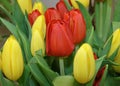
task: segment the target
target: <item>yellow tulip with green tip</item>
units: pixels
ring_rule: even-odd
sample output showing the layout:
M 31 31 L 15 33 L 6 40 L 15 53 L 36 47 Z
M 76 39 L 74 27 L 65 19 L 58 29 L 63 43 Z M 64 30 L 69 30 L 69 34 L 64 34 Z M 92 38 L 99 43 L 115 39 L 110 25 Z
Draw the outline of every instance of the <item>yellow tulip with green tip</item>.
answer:
M 32 27 L 32 29 L 37 29 L 39 32 L 42 38 L 44 39 L 46 34 L 46 24 L 44 15 L 40 15 L 35 21 Z
M 42 2 L 34 2 L 33 9 L 33 10 L 38 9 L 41 14 L 44 14 L 44 10 Z
M 15 81 L 17 80 L 22 76 L 24 68 L 24 63 L 22 53 L 21 48 L 19 44 L 15 38 L 15 37 L 11 35 L 7 40 L 4 45 L 3 47 L 2 56 L 2 70 L 5 76 L 9 79 Z
M 20 7 L 23 13 L 25 13 L 26 10 L 29 14 L 32 10 L 32 0 L 17 0 Z
M 38 29 L 32 29 L 32 33 L 31 46 L 31 51 L 33 56 L 34 56 L 36 51 L 42 49 L 42 52 L 44 56 L 45 54 L 45 45 L 43 37 L 42 38 L 41 34 Z
M 1 52 L 0 50 L 0 70 L 2 70 L 2 60 L 1 57 L 2 59 Z
M 89 44 L 85 43 L 78 49 L 78 50 L 74 58 L 73 69 L 74 78 L 80 83 L 84 84 L 85 83 L 86 83 L 92 79 L 95 73 L 95 62 L 93 54 L 92 48 Z
M 79 9 L 79 7 L 76 1 L 80 2 L 81 4 L 87 8 L 89 7 L 90 0 L 70 0 L 73 7 L 77 9 Z
M 108 54 L 108 57 L 110 57 L 116 50 L 117 49 L 119 48 L 118 52 L 114 60 L 116 63 L 120 64 L 120 47 L 119 49 L 120 45 L 120 28 L 116 29 L 113 33 L 113 37 L 111 46 L 110 50 Z M 120 73 L 120 66 L 113 66 L 114 70 L 119 73 Z

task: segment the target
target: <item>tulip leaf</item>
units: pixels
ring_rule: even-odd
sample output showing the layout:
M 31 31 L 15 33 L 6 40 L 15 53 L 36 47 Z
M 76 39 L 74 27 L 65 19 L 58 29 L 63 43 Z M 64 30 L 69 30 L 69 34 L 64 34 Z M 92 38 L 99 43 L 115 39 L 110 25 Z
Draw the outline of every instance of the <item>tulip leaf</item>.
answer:
M 26 86 L 39 86 L 38 82 L 36 81 L 32 75 L 30 75 L 29 78 L 29 84 L 23 85 Z
M 86 23 L 86 26 L 87 30 L 92 28 L 92 19 L 88 11 L 80 2 L 76 1 L 78 4 L 79 8 L 83 15 Z
M 4 77 L 1 71 L 0 72 L 0 86 L 15 86 L 14 82 L 13 82 L 9 80 Z
M 64 0 L 64 2 L 68 10 L 71 10 L 72 8 L 68 1 L 69 0 Z
M 50 83 L 49 85 L 48 81 L 42 72 L 39 68 L 37 64 L 28 64 L 29 68 L 30 68 L 31 72 L 34 77 L 38 82 L 41 86 L 50 86 Z
M 54 86 L 77 86 L 75 85 L 74 84 L 74 77 L 69 75 L 65 75 L 67 76 L 60 76 L 55 78 L 53 82 Z
M 11 11 L 12 8 L 9 0 L 0 0 L 0 4 L 4 6 L 4 7 L 10 11 Z
M 120 22 L 114 22 L 116 21 L 112 22 L 113 30 L 114 31 L 119 28 L 120 30 Z
M 18 41 L 19 38 L 18 33 L 16 27 L 11 23 L 4 19 L 0 17 L 1 22 L 5 25 L 10 32 L 15 36 Z

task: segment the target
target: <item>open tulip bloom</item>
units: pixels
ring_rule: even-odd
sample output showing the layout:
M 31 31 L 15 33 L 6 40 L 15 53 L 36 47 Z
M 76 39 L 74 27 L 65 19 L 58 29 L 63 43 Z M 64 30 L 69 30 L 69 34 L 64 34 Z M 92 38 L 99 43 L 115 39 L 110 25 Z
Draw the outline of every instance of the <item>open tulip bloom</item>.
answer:
M 119 86 L 120 80 L 120 14 L 119 10 L 120 6 L 120 0 L 115 0 L 117 1 L 111 0 L 60 0 L 52 7 L 45 6 L 42 0 L 0 0 L 0 30 L 1 32 L 1 27 L 8 30 L 10 33 L 4 36 L 4 33 L 0 34 L 0 41 L 3 45 L 0 46 L 0 86 Z M 51 4 L 53 1 L 51 0 Z

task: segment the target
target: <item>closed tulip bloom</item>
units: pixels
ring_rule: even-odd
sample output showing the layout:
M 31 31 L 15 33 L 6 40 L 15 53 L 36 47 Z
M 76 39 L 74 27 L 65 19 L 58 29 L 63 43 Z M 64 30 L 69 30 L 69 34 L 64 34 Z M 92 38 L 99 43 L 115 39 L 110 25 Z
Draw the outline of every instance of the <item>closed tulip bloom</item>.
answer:
M 41 49 L 44 56 L 45 52 L 45 45 L 44 40 L 41 35 L 41 34 L 38 29 L 32 29 L 32 33 L 31 46 L 31 50 L 33 57 L 35 54 L 35 52 Z
M 78 50 L 75 56 L 73 66 L 73 71 L 74 77 L 78 82 L 83 84 L 86 83 L 91 80 L 95 73 L 95 62 L 93 53 L 92 48 L 89 44 L 86 43 L 82 45 Z
M 25 12 L 26 10 L 29 14 L 32 10 L 32 0 L 17 0 L 20 7 L 24 14 Z
M 43 40 L 45 38 L 46 32 L 46 24 L 44 15 L 39 15 L 41 16 L 38 16 L 34 23 L 32 27 L 32 29 L 37 29 L 39 32 Z
M 63 18 L 64 14 L 68 12 L 68 10 L 64 2 L 65 1 L 59 1 L 56 5 L 57 10 L 59 11 L 62 18 Z
M 41 13 L 36 9 L 37 10 L 33 10 L 31 14 L 30 12 L 28 15 L 28 19 L 31 25 L 32 26 L 35 21 L 37 18 L 37 17 L 41 15 Z
M 1 54 L 1 50 L 0 52 L 0 71 L 2 68 L 2 61 L 1 56 L 2 58 Z
M 17 80 L 22 76 L 24 67 L 24 63 L 22 53 L 21 48 L 19 44 L 15 38 L 14 36 L 10 36 L 5 43 L 3 48 L 2 55 L 2 70 L 5 76 L 9 79 L 14 81 Z
M 46 39 L 46 51 L 47 55 L 52 56 L 57 56 L 62 57 L 67 56 L 71 54 L 74 48 L 74 45 L 72 41 L 71 35 L 65 24 L 62 20 L 54 20 L 52 21 L 51 21 L 47 28 Z
M 85 38 L 86 34 L 86 26 L 84 18 L 81 12 L 79 11 L 81 10 L 75 9 L 71 10 L 68 14 L 67 12 L 64 16 L 64 20 L 67 24 L 72 33 L 73 37 L 73 40 L 74 44 L 78 44 Z
M 33 9 L 33 10 L 37 10 L 35 9 L 40 10 L 38 11 L 42 14 L 44 14 L 44 11 L 42 2 L 34 2 Z
M 116 48 L 117 50 L 119 46 L 120 47 L 120 39 L 119 40 L 120 36 L 120 28 L 119 28 L 113 32 L 113 37 L 111 46 L 110 50 L 108 54 L 108 58 L 109 57 L 116 51 Z M 120 48 L 119 49 L 118 52 L 114 60 L 116 63 L 120 64 Z M 113 66 L 114 70 L 119 73 L 120 73 L 120 66 Z
M 48 23 L 52 21 L 53 20 L 61 19 L 61 17 L 59 11 L 54 8 L 48 8 L 45 13 L 46 23 L 48 26 Z
M 73 7 L 77 9 L 79 9 L 79 7 L 76 1 L 80 2 L 81 4 L 87 8 L 89 7 L 90 0 L 70 0 Z

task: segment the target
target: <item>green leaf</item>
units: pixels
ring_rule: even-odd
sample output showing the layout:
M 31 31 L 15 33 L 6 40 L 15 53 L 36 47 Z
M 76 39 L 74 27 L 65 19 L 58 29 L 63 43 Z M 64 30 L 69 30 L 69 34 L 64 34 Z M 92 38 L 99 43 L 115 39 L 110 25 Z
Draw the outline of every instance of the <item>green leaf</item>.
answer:
M 64 0 L 64 2 L 68 10 L 71 10 L 72 9 L 71 5 L 70 5 L 68 0 Z
M 12 7 L 10 1 L 8 0 L 0 0 L 0 4 L 4 6 L 4 7 L 10 11 L 11 11 L 12 8 L 10 7 Z
M 76 1 L 78 4 L 79 8 L 83 15 L 86 23 L 86 26 L 87 30 L 92 28 L 92 19 L 88 11 L 80 2 Z
M 13 82 L 9 80 L 4 77 L 1 71 L 0 72 L 0 86 L 15 86 L 14 82 Z
M 114 31 L 119 28 L 120 28 L 120 22 L 117 22 L 113 21 L 112 23 L 113 31 Z
M 66 75 L 68 76 L 60 76 L 55 78 L 53 82 L 54 86 L 75 86 L 74 83 L 74 77 L 72 76 Z

